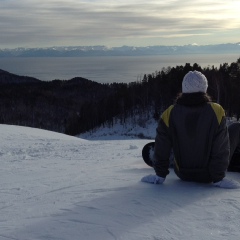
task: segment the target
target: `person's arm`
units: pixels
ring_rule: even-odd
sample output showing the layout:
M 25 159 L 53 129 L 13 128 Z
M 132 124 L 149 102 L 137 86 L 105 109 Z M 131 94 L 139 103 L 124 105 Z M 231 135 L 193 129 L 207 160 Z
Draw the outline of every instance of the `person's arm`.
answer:
M 158 124 L 156 138 L 155 137 L 154 157 L 153 166 L 157 176 L 164 178 L 169 174 L 169 160 L 171 152 L 172 147 L 172 143 L 169 131 L 169 123 L 171 111 L 173 107 L 174 106 L 170 106 L 162 115 L 160 119 Z
M 225 115 L 224 111 L 220 105 L 216 104 L 214 104 L 214 109 L 219 125 L 214 137 L 212 145 L 210 161 L 209 166 L 209 171 L 212 178 L 213 182 L 218 182 L 222 180 L 225 176 L 226 171 L 229 163 L 230 148 L 228 132 Z

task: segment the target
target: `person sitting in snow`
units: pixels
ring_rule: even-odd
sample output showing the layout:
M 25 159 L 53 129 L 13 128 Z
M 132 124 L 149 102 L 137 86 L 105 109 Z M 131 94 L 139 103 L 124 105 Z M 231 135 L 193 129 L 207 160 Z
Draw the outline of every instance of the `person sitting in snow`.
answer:
M 226 122 L 225 113 L 222 107 L 218 103 L 213 103 L 207 93 L 208 82 L 206 77 L 201 73 L 197 71 L 190 71 L 185 76 L 182 83 L 182 92 L 177 99 L 175 104 L 171 106 L 163 112 L 159 121 L 155 140 L 153 166 L 156 175 L 149 175 L 142 178 L 142 181 L 157 184 L 162 184 L 169 173 L 169 160 L 172 149 L 174 154 L 174 170 L 176 174 L 181 180 L 208 183 L 213 183 L 213 186 L 225 188 L 240 188 L 239 182 L 225 178 L 225 174 L 229 165 L 229 160 L 233 157 L 235 149 L 239 146 L 239 136 L 240 130 L 239 123 L 231 128 L 236 129 L 237 127 L 238 131 L 228 129 Z M 233 137 L 229 140 L 229 131 Z

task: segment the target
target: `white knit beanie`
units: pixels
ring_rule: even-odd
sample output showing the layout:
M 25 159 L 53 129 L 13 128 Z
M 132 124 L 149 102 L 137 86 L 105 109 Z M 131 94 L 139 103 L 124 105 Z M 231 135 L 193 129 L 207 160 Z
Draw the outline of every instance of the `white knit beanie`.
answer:
M 195 71 L 189 71 L 185 76 L 182 83 L 182 93 L 190 93 L 201 92 L 206 93 L 208 86 L 208 82 L 206 77 L 201 72 Z

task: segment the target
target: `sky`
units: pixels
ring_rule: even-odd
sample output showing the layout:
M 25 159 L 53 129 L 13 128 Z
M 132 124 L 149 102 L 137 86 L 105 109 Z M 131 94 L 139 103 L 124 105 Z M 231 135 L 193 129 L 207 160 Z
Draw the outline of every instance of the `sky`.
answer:
M 240 0 L 139 0 L 84 0 L 86 1 L 77 0 L 0 0 L 0 48 L 35 47 L 68 46 L 83 46 L 104 45 L 108 47 L 114 47 L 126 45 L 133 46 L 174 45 L 178 45 L 197 44 L 201 45 L 225 43 L 235 43 L 240 42 Z

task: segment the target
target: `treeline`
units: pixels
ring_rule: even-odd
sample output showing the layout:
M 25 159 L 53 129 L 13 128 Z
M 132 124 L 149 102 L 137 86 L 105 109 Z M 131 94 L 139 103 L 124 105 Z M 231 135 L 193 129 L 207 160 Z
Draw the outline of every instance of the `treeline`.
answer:
M 21 78 L 20 82 L 16 80 L 19 76 L 2 71 L 0 71 L 0 123 L 5 124 L 10 124 L 34 127 L 60 132 L 72 135 L 91 129 L 102 121 L 98 118 L 94 116 L 99 116 L 102 108 L 98 108 L 104 97 L 107 97 L 112 94 L 112 90 L 107 86 L 82 78 L 75 78 L 68 81 L 55 80 L 50 82 L 40 81 L 34 81 L 32 79 L 19 77 Z
M 219 68 L 213 67 L 202 68 L 196 63 L 192 65 L 187 63 L 183 66 L 180 66 L 164 68 L 151 74 L 145 74 L 142 80 L 130 83 L 121 83 L 101 84 L 82 78 L 75 78 L 66 81 L 60 80 L 56 80 L 48 82 L 42 81 L 32 78 L 19 76 L 0 70 L 0 124 L 10 124 L 41 128 L 71 135 L 76 135 L 106 124 L 110 127 L 114 124 L 114 119 L 119 119 L 123 125 L 128 117 L 131 119 L 133 124 L 140 124 L 144 125 L 145 120 L 152 118 L 158 119 L 164 109 L 173 103 L 178 93 L 181 92 L 181 85 L 184 75 L 191 70 L 198 70 L 205 74 L 209 83 L 208 92 L 215 102 L 221 103 L 229 117 L 236 116 L 239 120 L 240 114 L 240 57 L 237 61 L 230 64 L 224 63 Z

